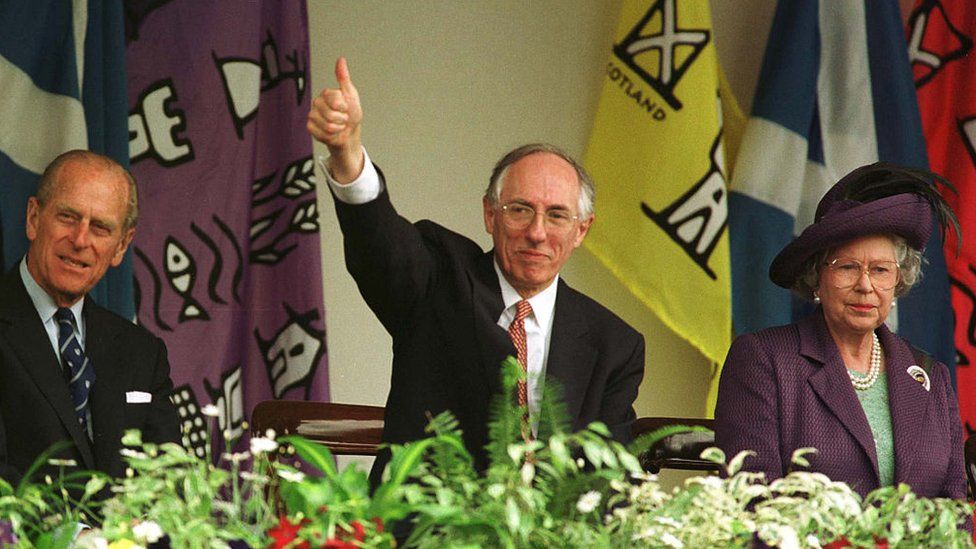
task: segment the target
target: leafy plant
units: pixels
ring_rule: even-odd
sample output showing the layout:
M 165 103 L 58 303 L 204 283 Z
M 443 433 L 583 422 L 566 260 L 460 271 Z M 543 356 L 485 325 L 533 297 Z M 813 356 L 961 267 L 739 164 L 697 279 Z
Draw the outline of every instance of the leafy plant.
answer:
M 498 397 L 492 406 L 487 471 L 478 471 L 465 445 L 457 420 L 448 411 L 430 419 L 427 438 L 405 445 L 393 445 L 383 484 L 371 495 L 367 475 L 355 463 L 339 471 L 328 448 L 299 437 L 253 437 L 249 452 L 222 454 L 219 468 L 173 444 L 144 444 L 136 431 L 125 435 L 126 477 L 110 481 L 100 474 L 71 472 L 37 485 L 24 481 L 15 487 L 0 480 L 0 530 L 0 546 L 68 547 L 80 521 L 98 528 L 77 540 L 77 547 L 127 548 L 167 543 L 172 547 L 391 548 L 399 543 L 417 548 L 522 547 L 751 547 L 757 541 L 777 547 L 974 547 L 969 533 L 959 528 L 973 511 L 969 504 L 957 500 L 920 498 L 903 485 L 876 490 L 863 499 L 846 485 L 806 470 L 808 448 L 793 454 L 794 471 L 769 483 L 762 474 L 742 470 L 749 451 L 729 459 L 716 447 L 702 453 L 726 475 L 693 477 L 679 487 L 664 489 L 655 475 L 644 473 L 636 456 L 664 437 L 700 427 L 672 427 L 641 438 L 627 448 L 611 439 L 608 428 L 598 423 L 572 434 L 554 383 L 547 382 L 535 437 L 527 436 L 524 410 L 510 398 Z M 317 476 L 284 462 L 267 459 L 279 444 L 288 444 Z M 511 359 L 502 368 L 503 395 L 513 394 L 523 370 Z M 93 497 L 107 486 L 113 495 L 99 508 Z

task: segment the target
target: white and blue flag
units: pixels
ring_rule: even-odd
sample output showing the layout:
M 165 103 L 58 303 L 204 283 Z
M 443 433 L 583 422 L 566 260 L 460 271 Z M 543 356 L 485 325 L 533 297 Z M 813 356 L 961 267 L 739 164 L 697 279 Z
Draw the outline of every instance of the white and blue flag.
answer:
M 832 184 L 856 167 L 881 160 L 917 167 L 927 167 L 926 151 L 897 0 L 780 0 L 774 17 L 752 109 L 735 164 L 729 201 L 729 222 L 733 292 L 733 328 L 740 334 L 789 323 L 810 309 L 768 279 L 768 267 L 777 253 L 812 221 L 818 201 Z M 922 282 L 900 299 L 887 321 L 899 334 L 948 365 L 954 365 L 953 324 L 945 262 L 937 230 L 925 251 L 928 262 Z
M 2 270 L 9 270 L 26 252 L 25 220 L 27 199 L 34 194 L 37 182 L 46 165 L 60 153 L 74 149 L 87 149 L 110 157 L 128 167 L 128 135 L 123 4 L 116 0 L 33 0 L 0 2 L 0 165 L 0 237 L 2 241 Z M 119 268 L 112 269 L 91 293 L 99 303 L 128 318 L 134 315 L 131 263 L 127 258 Z

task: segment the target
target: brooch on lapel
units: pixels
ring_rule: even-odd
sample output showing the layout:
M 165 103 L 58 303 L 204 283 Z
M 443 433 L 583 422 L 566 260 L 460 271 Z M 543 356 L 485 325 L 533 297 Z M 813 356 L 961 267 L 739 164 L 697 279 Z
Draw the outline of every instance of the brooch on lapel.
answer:
M 907 373 L 914 379 L 922 385 L 926 391 L 930 391 L 930 380 L 926 371 L 917 365 L 912 365 L 907 369 Z

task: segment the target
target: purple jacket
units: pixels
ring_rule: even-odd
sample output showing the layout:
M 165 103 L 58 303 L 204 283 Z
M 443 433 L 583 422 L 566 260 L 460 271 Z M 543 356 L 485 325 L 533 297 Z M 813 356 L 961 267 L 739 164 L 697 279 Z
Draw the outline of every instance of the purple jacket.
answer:
M 816 447 L 819 452 L 809 457 L 812 470 L 822 472 L 832 479 L 845 482 L 863 496 L 880 486 L 876 451 L 869 423 L 856 395 L 838 350 L 828 330 L 820 308 L 815 313 L 795 324 L 768 329 L 736 338 L 730 350 L 721 376 L 716 413 L 716 442 L 730 458 L 742 450 L 753 450 L 758 454 L 746 460 L 745 469 L 765 472 L 769 481 L 789 473 L 791 453 L 797 448 Z M 966 498 L 962 429 L 955 395 L 946 366 L 933 360 L 928 372 L 931 383 L 929 392 L 906 372 L 916 361 L 908 344 L 882 325 L 877 331 L 884 351 L 895 449 L 895 483 L 906 483 L 920 496 Z

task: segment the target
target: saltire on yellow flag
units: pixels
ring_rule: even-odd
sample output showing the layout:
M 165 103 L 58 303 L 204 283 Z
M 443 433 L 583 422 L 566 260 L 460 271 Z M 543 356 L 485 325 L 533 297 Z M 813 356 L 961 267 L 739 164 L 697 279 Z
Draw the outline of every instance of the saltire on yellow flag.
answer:
M 689 342 L 715 365 L 723 363 L 731 338 L 731 308 L 725 156 L 719 95 L 720 80 L 708 0 L 625 0 L 621 14 L 584 163 L 598 187 L 598 218 L 585 241 L 587 246 L 664 324 Z M 717 365 L 710 388 L 708 410 L 713 410 L 718 377 Z

